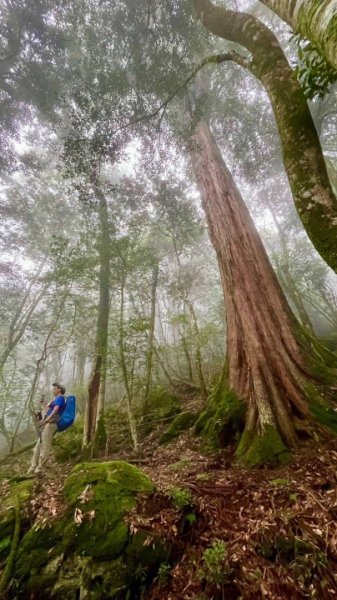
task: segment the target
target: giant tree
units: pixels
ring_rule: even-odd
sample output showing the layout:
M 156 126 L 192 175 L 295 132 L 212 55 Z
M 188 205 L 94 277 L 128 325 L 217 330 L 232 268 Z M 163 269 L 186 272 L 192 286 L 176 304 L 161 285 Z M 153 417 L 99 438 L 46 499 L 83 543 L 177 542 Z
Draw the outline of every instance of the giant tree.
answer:
M 320 380 L 314 367 L 315 358 L 292 314 L 272 268 L 258 233 L 241 196 L 227 168 L 206 120 L 200 120 L 195 127 L 190 148 L 195 175 L 201 193 L 202 203 L 206 215 L 210 237 L 217 255 L 225 301 L 227 326 L 228 386 L 245 404 L 245 428 L 236 452 L 246 464 L 252 465 L 268 462 L 280 463 L 287 454 L 287 449 L 295 448 L 304 432 L 310 436 L 310 425 L 313 420 L 309 406 L 309 390 L 314 391 L 313 383 Z

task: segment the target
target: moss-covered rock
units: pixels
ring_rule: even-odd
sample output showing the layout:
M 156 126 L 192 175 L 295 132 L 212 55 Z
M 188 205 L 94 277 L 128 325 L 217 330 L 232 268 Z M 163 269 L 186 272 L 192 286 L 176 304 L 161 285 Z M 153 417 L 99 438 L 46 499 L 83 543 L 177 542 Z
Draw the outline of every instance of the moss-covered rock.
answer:
M 15 519 L 15 508 L 18 498 L 22 515 L 23 516 L 25 512 L 27 504 L 30 498 L 33 484 L 32 479 L 20 478 L 18 480 L 14 479 L 8 482 L 8 489 L 2 499 L 1 497 L 0 512 L 0 539 L 1 541 L 8 536 L 12 535 L 14 531 Z
M 81 463 L 76 466 L 66 481 L 64 491 L 67 507 L 66 512 L 50 526 L 42 528 L 35 525 L 23 536 L 17 556 L 15 571 L 16 585 L 15 591 L 20 598 L 33 591 L 41 597 L 47 597 L 67 599 L 86 598 L 112 598 L 121 600 L 127 597 L 128 590 L 132 598 L 138 598 L 140 588 L 148 578 L 154 575 L 158 566 L 167 555 L 164 545 L 160 541 L 154 546 L 144 546 L 145 536 L 139 532 L 132 536 L 124 520 L 127 512 L 135 506 L 139 492 L 147 494 L 153 491 L 153 485 L 146 475 L 135 467 L 123 461 Z M 141 584 L 138 580 L 139 569 L 141 569 L 144 576 Z
M 76 466 L 65 484 L 65 495 L 70 507 L 92 516 L 84 517 L 80 525 L 71 522 L 67 524 L 64 537 L 67 541 L 67 545 L 75 545 L 77 552 L 97 558 L 114 558 L 120 554 L 128 539 L 128 530 L 123 521 L 124 515 L 135 505 L 137 492 L 151 492 L 154 487 L 146 475 L 133 466 L 123 461 L 100 463 L 83 463 Z
M 198 415 L 190 411 L 186 411 L 181 413 L 175 417 L 167 431 L 161 436 L 160 440 L 160 444 L 166 443 L 177 437 L 184 431 L 185 431 L 194 425 Z

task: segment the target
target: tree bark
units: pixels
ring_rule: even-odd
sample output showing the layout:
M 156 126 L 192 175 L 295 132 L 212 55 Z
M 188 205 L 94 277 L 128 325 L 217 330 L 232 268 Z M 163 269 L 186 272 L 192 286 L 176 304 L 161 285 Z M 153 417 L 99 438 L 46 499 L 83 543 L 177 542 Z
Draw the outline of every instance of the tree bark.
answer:
M 99 252 L 100 269 L 99 274 L 99 299 L 95 347 L 95 355 L 90 382 L 89 381 L 87 404 L 86 402 L 83 441 L 83 447 L 90 445 L 94 438 L 94 434 L 96 429 L 96 422 L 99 394 L 103 368 L 106 363 L 106 359 L 108 338 L 108 328 L 110 304 L 110 293 L 109 289 L 110 269 L 110 238 L 107 203 L 104 194 L 96 187 L 96 194 L 99 204 L 98 208 L 100 227 Z
M 242 198 L 227 168 L 207 123 L 201 120 L 196 128 L 191 147 L 191 157 L 207 220 L 210 238 L 217 254 L 226 307 L 229 386 L 247 405 L 245 430 L 238 448 L 238 453 L 247 464 L 255 464 L 271 458 L 272 453 L 279 458 L 287 448 L 297 447 L 298 439 L 296 425 L 310 418 L 304 388 L 304 361 L 294 333 L 295 321 L 281 288 L 276 278 L 262 243 Z
M 215 35 L 242 45 L 252 54 L 250 70 L 261 82 L 269 97 L 274 113 L 280 136 L 283 159 L 297 211 L 312 243 L 329 266 L 337 272 L 337 200 L 331 187 L 318 135 L 302 90 L 274 34 L 261 22 L 251 15 L 236 12 L 213 5 L 210 0 L 193 0 L 198 16 L 205 27 Z
M 323 1 L 313 0 L 259 0 L 274 12 L 283 20 L 297 33 L 310 40 L 324 58 L 333 68 L 337 70 L 337 5 L 335 0 L 327 0 Z

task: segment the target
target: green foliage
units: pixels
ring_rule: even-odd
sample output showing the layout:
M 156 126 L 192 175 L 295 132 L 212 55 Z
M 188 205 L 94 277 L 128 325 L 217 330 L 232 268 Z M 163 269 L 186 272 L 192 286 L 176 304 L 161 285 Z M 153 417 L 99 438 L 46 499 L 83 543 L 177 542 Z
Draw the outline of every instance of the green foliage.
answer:
M 171 486 L 167 491 L 168 494 L 177 508 L 182 509 L 188 506 L 191 506 L 192 502 L 192 497 L 191 492 L 187 489 L 176 487 Z
M 181 460 L 177 462 L 170 465 L 169 466 L 170 470 L 175 471 L 180 471 L 184 469 L 190 465 L 191 463 L 191 461 L 187 459 L 181 459 Z
M 170 576 L 171 566 L 168 562 L 164 562 L 160 564 L 156 578 L 155 578 L 158 582 L 160 586 L 163 586 L 167 584 L 169 580 Z
M 218 588 L 222 587 L 228 578 L 231 572 L 228 560 L 228 549 L 226 543 L 220 540 L 214 540 L 211 546 L 204 551 L 203 556 L 203 564 L 198 573 L 199 578 L 205 580 L 210 583 L 215 584 Z
M 286 487 L 291 482 L 287 479 L 278 478 L 274 479 L 271 482 L 272 485 L 280 487 Z
M 187 522 L 190 526 L 194 525 L 197 521 L 197 515 L 196 517 L 195 513 L 188 513 L 185 517 L 185 522 Z
M 325 60 L 314 45 L 308 40 L 304 38 L 299 34 L 292 37 L 297 47 L 299 62 L 296 68 L 296 73 L 300 83 L 307 98 L 313 99 L 314 97 L 323 98 L 329 91 L 331 85 L 337 81 L 337 73 Z

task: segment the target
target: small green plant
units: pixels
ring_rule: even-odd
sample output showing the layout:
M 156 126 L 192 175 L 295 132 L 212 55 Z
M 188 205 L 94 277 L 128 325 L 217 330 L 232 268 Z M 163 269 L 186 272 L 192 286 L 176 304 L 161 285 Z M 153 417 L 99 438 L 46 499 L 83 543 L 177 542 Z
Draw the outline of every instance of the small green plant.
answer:
M 186 515 L 185 520 L 189 525 L 194 525 L 197 521 L 197 517 L 194 513 L 190 513 Z
M 271 481 L 271 483 L 272 485 L 281 487 L 286 486 L 291 482 L 287 479 L 277 478 Z
M 186 467 L 190 465 L 191 461 L 187 459 L 183 459 L 179 461 L 170 465 L 169 466 L 170 470 L 174 471 L 178 471 L 182 470 Z
M 167 584 L 170 576 L 170 572 L 171 568 L 170 564 L 164 562 L 160 564 L 156 578 L 156 579 L 161 587 Z
M 202 481 L 208 481 L 210 479 L 210 475 L 207 473 L 201 473 L 196 476 L 196 477 L 197 480 Z
M 191 505 L 192 498 L 191 493 L 189 490 L 181 488 L 176 487 L 172 487 L 168 489 L 168 494 L 177 508 L 182 509 L 187 506 Z
M 222 588 L 231 573 L 231 569 L 228 560 L 228 549 L 226 543 L 220 540 L 214 540 L 211 546 L 204 551 L 203 556 L 203 565 L 198 571 L 198 577 L 216 585 L 218 588 Z

